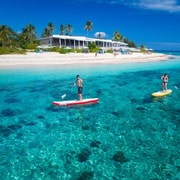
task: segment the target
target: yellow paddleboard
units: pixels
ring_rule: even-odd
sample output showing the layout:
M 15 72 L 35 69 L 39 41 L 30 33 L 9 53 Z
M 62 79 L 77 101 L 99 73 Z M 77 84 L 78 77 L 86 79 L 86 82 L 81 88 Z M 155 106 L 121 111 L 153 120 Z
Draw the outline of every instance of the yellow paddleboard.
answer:
M 160 97 L 165 96 L 173 92 L 172 91 L 171 89 L 167 89 L 167 90 L 155 92 L 153 93 L 152 94 L 153 97 Z

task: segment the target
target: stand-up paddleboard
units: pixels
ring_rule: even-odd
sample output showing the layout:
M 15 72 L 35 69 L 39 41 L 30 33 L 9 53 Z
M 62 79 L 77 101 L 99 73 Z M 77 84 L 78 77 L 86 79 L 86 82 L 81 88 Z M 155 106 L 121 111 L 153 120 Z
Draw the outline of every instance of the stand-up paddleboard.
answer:
M 171 89 L 167 89 L 167 90 L 155 92 L 153 93 L 152 94 L 153 97 L 160 97 L 165 96 L 173 92 L 172 91 Z
M 79 100 L 74 100 L 60 101 L 53 101 L 52 104 L 60 106 L 67 106 L 76 105 L 80 105 L 94 103 L 98 103 L 99 99 L 97 98 L 91 98 L 87 99 Z

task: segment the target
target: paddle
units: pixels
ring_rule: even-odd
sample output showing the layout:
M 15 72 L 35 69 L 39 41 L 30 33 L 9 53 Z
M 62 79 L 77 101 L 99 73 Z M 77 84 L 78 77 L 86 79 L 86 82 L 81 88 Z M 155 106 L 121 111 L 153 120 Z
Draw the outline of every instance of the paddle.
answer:
M 62 95 L 61 98 L 63 100 L 64 100 L 65 96 L 66 98 L 66 93 Z M 76 86 L 75 82 L 71 87 L 72 87 Z
M 63 94 L 61 97 L 62 101 L 66 96 L 66 94 Z
M 61 98 L 62 100 L 66 97 L 66 93 L 62 95 Z M 70 87 L 75 87 L 76 85 L 76 83 L 72 83 L 74 84 Z

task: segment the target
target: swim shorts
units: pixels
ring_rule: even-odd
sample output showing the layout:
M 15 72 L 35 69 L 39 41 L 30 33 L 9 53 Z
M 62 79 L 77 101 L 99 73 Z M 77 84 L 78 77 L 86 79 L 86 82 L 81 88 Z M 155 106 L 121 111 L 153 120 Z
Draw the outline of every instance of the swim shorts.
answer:
M 82 94 L 82 90 L 83 88 L 82 87 L 78 87 L 78 94 Z

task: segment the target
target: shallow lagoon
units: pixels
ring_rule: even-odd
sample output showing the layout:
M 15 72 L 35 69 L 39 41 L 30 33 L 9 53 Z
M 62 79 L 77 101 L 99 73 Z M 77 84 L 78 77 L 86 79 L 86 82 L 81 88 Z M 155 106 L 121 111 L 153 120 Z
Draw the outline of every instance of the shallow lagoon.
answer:
M 180 134 L 179 129 L 180 121 L 180 86 L 179 82 L 180 74 L 180 58 L 172 60 L 155 62 L 129 64 L 88 66 L 84 65 L 70 67 L 62 66 L 58 66 L 54 67 L 50 66 L 12 69 L 5 69 L 0 71 L 0 115 L 1 119 L 0 126 L 0 171 L 2 179 L 63 179 L 72 180 L 85 179 L 106 180 L 133 179 L 180 179 L 180 160 L 179 156 L 180 152 Z M 84 85 L 83 94 L 84 98 L 98 97 L 100 101 L 96 104 L 84 106 L 64 107 L 58 107 L 51 104 L 53 100 L 60 100 L 62 95 L 66 93 L 66 100 L 77 98 L 77 89 L 72 87 L 76 74 L 80 74 L 84 81 Z M 172 94 L 162 98 L 152 98 L 151 93 L 161 89 L 161 83 L 160 76 L 165 73 L 169 73 L 169 82 L 168 87 L 174 90 Z

